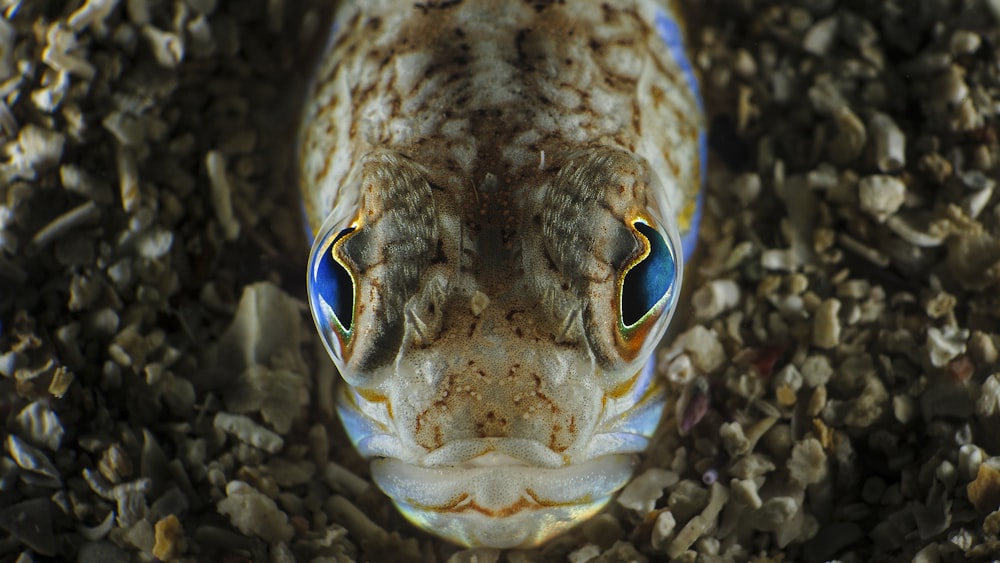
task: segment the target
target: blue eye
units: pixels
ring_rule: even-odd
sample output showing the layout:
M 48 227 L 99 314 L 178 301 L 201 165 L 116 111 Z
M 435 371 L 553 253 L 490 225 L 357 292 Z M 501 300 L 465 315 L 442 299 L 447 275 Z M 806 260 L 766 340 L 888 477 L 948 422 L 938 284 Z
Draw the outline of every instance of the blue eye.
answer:
M 648 246 L 648 252 L 639 261 L 626 271 L 621 288 L 621 313 L 623 325 L 627 328 L 634 326 L 651 312 L 661 307 L 671 295 L 676 278 L 676 266 L 674 257 L 667 242 L 657 230 L 642 222 L 637 222 L 633 224 L 640 235 L 646 239 Z
M 353 325 L 354 307 L 354 281 L 349 271 L 336 256 L 337 250 L 342 240 L 357 229 L 350 227 L 340 231 L 333 240 L 314 256 L 314 265 L 311 270 L 312 276 L 310 289 L 314 303 L 322 303 L 327 311 L 332 314 L 339 326 L 340 332 L 349 333 Z

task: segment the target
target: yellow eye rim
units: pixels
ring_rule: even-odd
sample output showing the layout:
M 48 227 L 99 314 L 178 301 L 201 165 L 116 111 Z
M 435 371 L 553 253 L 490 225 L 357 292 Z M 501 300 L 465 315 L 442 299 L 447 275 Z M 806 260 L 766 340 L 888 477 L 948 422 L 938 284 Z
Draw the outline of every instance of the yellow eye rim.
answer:
M 627 224 L 642 245 L 642 249 L 626 266 L 616 280 L 616 326 L 615 337 L 624 359 L 631 361 L 638 356 L 647 340 L 656 327 L 656 321 L 669 309 L 668 305 L 676 299 L 676 266 L 674 273 L 674 280 L 654 304 L 632 324 L 625 324 L 623 317 L 623 294 L 626 278 L 631 270 L 648 258 L 652 251 L 652 244 L 645 234 L 641 233 L 636 225 L 641 224 L 661 234 L 671 261 L 677 265 L 677 254 L 669 237 L 665 236 L 652 218 L 644 214 L 639 214 L 628 220 Z
M 358 217 L 345 227 L 327 229 L 321 244 L 315 245 L 310 257 L 311 270 L 307 287 L 311 313 L 331 356 L 345 360 L 350 354 L 353 342 L 354 328 L 356 321 L 358 304 L 357 293 L 357 280 L 353 271 L 338 255 L 338 249 L 350 238 L 360 231 L 362 224 Z M 346 328 L 327 300 L 322 297 L 314 286 L 322 274 L 319 270 L 324 260 L 320 257 L 330 257 L 346 272 L 351 282 L 351 324 Z M 337 341 L 337 350 L 330 341 L 331 332 Z

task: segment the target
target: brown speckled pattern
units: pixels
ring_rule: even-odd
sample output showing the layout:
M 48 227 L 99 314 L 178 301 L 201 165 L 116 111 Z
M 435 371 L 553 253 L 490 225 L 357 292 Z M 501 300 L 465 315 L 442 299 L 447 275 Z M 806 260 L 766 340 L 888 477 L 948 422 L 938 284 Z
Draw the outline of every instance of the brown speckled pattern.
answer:
M 620 319 L 621 279 L 648 245 L 633 225 L 640 220 L 658 229 L 678 250 L 678 215 L 692 206 L 700 186 L 697 140 L 702 117 L 682 72 L 651 25 L 658 5 L 652 2 L 494 2 L 467 0 L 416 4 L 383 0 L 342 6 L 329 53 L 322 61 L 303 123 L 300 150 L 302 182 L 309 222 L 316 232 L 330 213 L 340 222 L 318 233 L 320 245 L 348 225 L 358 229 L 331 251 L 353 274 L 357 291 L 352 331 L 334 357 L 351 388 L 341 392 L 341 410 L 364 421 L 348 428 L 363 454 L 425 467 L 427 455 L 455 466 L 491 451 L 522 464 L 566 468 L 604 456 L 633 454 L 645 445 L 663 398 L 661 385 L 637 375 L 665 329 L 672 310 L 651 316 L 626 334 Z M 490 513 L 510 515 L 540 504 L 524 500 L 548 491 L 524 491 L 516 500 L 492 504 L 467 490 L 462 498 Z M 478 543 L 450 532 L 440 532 L 463 543 Z

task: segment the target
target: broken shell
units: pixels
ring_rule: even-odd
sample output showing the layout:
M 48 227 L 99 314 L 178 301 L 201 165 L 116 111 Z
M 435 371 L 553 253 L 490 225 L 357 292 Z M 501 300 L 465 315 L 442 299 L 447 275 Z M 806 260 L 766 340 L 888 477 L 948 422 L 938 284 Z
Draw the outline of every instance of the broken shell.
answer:
M 23 408 L 15 420 L 15 426 L 21 434 L 33 443 L 43 445 L 52 451 L 57 451 L 60 447 L 65 431 L 57 415 L 47 401 L 34 401 Z
M 98 469 L 104 478 L 113 483 L 118 483 L 132 474 L 132 464 L 122 446 L 117 442 L 110 445 L 104 452 L 98 464 Z
M 905 166 L 906 138 L 893 119 L 885 113 L 875 112 L 869 120 L 869 127 L 871 131 L 875 148 L 876 164 L 880 171 L 886 173 L 898 171 Z
M 184 59 L 184 43 L 182 37 L 174 33 L 160 30 L 149 24 L 142 26 L 142 33 L 146 38 L 157 62 L 163 67 L 173 69 L 177 67 Z
M 829 54 L 837 37 L 839 18 L 835 15 L 821 19 L 814 24 L 803 37 L 802 46 L 804 50 L 820 57 L 823 57 Z
M 62 486 L 62 479 L 59 472 L 45 453 L 22 440 L 14 435 L 7 435 L 7 450 L 14 462 L 22 469 L 32 474 L 41 475 L 47 479 L 33 481 L 40 485 L 54 488 Z M 22 475 L 23 480 L 27 475 Z
M 902 239 L 915 246 L 928 248 L 940 246 L 944 243 L 945 238 L 938 234 L 933 234 L 920 230 L 912 224 L 910 220 L 900 215 L 893 215 L 886 220 L 886 226 Z

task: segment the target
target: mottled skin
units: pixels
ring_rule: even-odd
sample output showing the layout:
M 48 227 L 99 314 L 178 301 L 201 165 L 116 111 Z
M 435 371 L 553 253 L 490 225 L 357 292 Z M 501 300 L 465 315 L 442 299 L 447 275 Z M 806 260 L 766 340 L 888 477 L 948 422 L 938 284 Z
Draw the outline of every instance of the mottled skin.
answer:
M 680 234 L 689 229 L 700 187 L 698 143 L 702 117 L 689 81 L 653 26 L 665 7 L 650 0 L 593 2 L 454 0 L 419 2 L 372 0 L 341 5 L 329 50 L 322 60 L 304 118 L 300 146 L 302 183 L 308 221 L 317 238 L 312 263 L 331 254 L 350 272 L 355 284 L 353 322 L 338 330 L 329 310 L 312 303 L 318 326 L 347 385 L 341 386 L 340 413 L 361 454 L 372 457 L 375 480 L 413 522 L 458 543 L 499 547 L 534 546 L 597 511 L 631 476 L 634 454 L 644 449 L 663 408 L 663 389 L 644 366 L 670 319 L 681 275 Z M 673 250 L 678 278 L 658 308 L 630 327 L 621 320 L 622 277 L 652 248 L 635 223 L 652 226 Z M 334 237 L 348 226 L 356 228 L 333 246 Z

